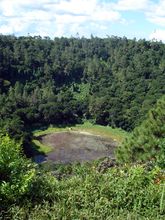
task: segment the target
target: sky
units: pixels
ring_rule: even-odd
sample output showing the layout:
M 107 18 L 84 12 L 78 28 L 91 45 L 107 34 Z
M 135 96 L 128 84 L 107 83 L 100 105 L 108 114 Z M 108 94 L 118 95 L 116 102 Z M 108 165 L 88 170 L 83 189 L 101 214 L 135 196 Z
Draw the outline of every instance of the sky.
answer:
M 65 37 L 90 37 L 91 35 L 100 37 L 115 36 L 122 37 L 124 36 L 130 39 L 135 38 L 139 39 L 156 40 L 165 42 L 165 0 L 0 0 L 0 34 L 11 34 L 17 36 L 25 36 L 29 35 L 34 36 L 48 36 L 51 38 L 64 36 Z

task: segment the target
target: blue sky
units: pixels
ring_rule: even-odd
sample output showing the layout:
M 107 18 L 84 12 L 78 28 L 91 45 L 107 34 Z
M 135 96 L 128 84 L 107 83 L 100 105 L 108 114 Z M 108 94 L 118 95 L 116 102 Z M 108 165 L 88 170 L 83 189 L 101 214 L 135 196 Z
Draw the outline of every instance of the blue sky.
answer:
M 33 36 L 37 35 L 44 36 L 48 36 L 52 38 L 57 37 L 64 36 L 68 37 L 73 36 L 77 36 L 78 32 L 80 37 L 84 36 L 89 38 L 92 35 L 100 37 L 104 37 L 113 35 L 118 36 L 132 38 L 136 37 L 137 39 L 142 38 L 149 40 L 155 39 L 165 41 L 165 0 L 0 0 L 0 34 L 13 34 L 17 36 L 26 36 L 29 34 Z

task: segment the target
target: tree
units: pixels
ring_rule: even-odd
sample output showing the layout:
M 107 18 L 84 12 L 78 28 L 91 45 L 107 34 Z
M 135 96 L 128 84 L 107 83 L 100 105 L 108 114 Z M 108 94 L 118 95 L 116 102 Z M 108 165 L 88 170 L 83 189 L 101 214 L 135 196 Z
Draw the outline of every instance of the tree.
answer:
M 135 128 L 130 137 L 126 139 L 122 145 L 118 147 L 117 152 L 117 157 L 119 161 L 127 162 L 132 161 L 145 161 L 151 159 L 155 159 L 160 156 L 159 155 L 164 157 L 165 156 L 161 154 L 164 153 L 163 149 L 165 137 L 165 96 L 163 96 L 157 103 L 155 107 L 149 111 L 147 119 L 142 123 L 139 127 Z

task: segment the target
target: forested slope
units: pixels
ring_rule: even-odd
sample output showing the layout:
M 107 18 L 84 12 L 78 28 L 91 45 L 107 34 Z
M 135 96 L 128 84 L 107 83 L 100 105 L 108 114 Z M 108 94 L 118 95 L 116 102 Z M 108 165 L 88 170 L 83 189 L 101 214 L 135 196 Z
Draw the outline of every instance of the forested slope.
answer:
M 37 123 L 44 124 L 58 124 L 77 123 L 84 119 L 91 119 L 95 122 L 104 125 L 109 125 L 117 127 L 121 127 L 127 130 L 131 130 L 143 120 L 147 112 L 160 96 L 165 93 L 165 45 L 160 42 L 151 42 L 143 40 L 136 41 L 123 38 L 114 37 L 102 39 L 95 37 L 91 37 L 91 39 L 81 38 L 56 38 L 52 41 L 49 37 L 43 38 L 39 37 L 22 37 L 6 36 L 0 35 L 0 126 L 13 136 L 22 133 L 26 127 Z

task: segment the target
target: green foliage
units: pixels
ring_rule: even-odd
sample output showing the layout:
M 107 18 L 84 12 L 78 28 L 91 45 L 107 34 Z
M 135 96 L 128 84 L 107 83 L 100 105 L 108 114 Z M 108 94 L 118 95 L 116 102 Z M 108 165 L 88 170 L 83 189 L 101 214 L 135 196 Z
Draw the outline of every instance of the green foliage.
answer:
M 23 137 L 24 133 L 24 125 L 23 121 L 21 121 L 20 117 L 16 116 L 15 117 L 7 119 L 8 120 L 2 121 L 0 122 L 2 123 L 1 126 L 2 126 L 3 123 L 3 129 L 5 133 L 7 133 L 12 137 L 13 137 L 18 140 L 19 139 Z
M 159 42 L 151 42 L 143 40 L 136 41 L 123 38 L 114 37 L 102 39 L 93 37 L 90 39 L 83 38 L 79 39 L 75 38 L 56 38 L 52 40 L 48 38 L 34 37 L 22 37 L 6 36 L 0 35 L 0 57 L 4 57 L 0 61 L 0 118 L 4 123 L 0 123 L 4 125 L 8 121 L 14 120 L 13 124 L 17 124 L 18 120 L 25 130 L 29 127 L 38 123 L 41 125 L 54 124 L 72 124 L 79 123 L 85 119 L 90 119 L 101 125 L 109 125 L 115 127 L 120 127 L 127 130 L 131 130 L 142 121 L 150 108 L 165 92 L 165 73 L 164 69 L 165 45 Z M 10 131 L 13 135 L 17 135 L 15 131 L 11 125 Z
M 112 168 L 103 173 L 98 173 L 96 165 L 84 164 L 85 165 L 75 164 L 77 165 L 68 166 L 62 170 L 68 173 L 69 177 L 64 176 L 61 180 L 55 180 L 49 175 L 39 181 L 34 186 L 32 194 L 35 196 L 35 191 L 38 195 L 38 189 L 40 189 L 42 184 L 43 191 L 38 198 L 38 200 L 44 200 L 43 204 L 31 205 L 29 202 L 28 206 L 13 206 L 13 207 L 8 214 L 13 220 L 17 216 L 18 219 L 24 219 L 25 217 L 29 219 L 106 219 L 125 219 L 129 218 L 134 219 L 163 219 L 165 212 L 164 201 L 165 203 L 163 183 L 164 173 L 157 167 L 153 168 L 149 168 L 148 165 L 140 165 L 117 167 Z M 52 187 L 50 189 L 50 182 Z M 61 171 L 62 168 L 58 167 Z M 45 187 L 43 184 L 45 182 Z
M 91 164 L 56 165 L 52 165 L 51 169 L 44 164 L 39 167 L 35 166 L 29 161 L 23 157 L 20 149 L 20 145 L 16 143 L 7 136 L 2 136 L 0 140 L 0 187 L 1 211 L 0 216 L 3 219 L 48 219 L 79 219 L 81 215 L 81 219 L 117 219 L 127 218 L 136 219 L 141 219 L 145 218 L 154 219 L 163 219 L 165 212 L 165 201 L 164 190 L 165 176 L 163 171 L 159 167 L 147 164 L 128 166 L 114 167 L 102 172 L 98 172 L 99 161 Z
M 13 140 L 6 136 L 1 136 L 0 139 L 0 205 L 1 203 L 0 211 L 5 211 L 9 210 L 11 205 L 22 205 L 26 203 L 30 203 L 31 205 L 41 203 L 45 200 L 50 201 L 56 198 L 56 181 L 54 177 L 48 172 L 43 172 L 41 173 L 38 169 L 37 165 L 34 164 L 29 160 L 22 155 L 21 145 L 17 143 Z
M 156 156 L 156 159 L 159 166 L 164 168 L 165 166 L 165 138 L 163 139 L 159 142 L 158 147 L 160 150 L 159 154 Z
M 7 205 L 11 203 L 20 201 L 23 197 L 28 192 L 36 172 L 33 164 L 31 164 L 28 160 L 23 157 L 21 150 L 21 146 L 7 136 L 4 136 L 0 137 L 0 196 L 1 204 L 3 205 Z
M 157 103 L 155 107 L 149 111 L 148 117 L 139 127 L 135 128 L 130 137 L 126 139 L 126 140 L 117 150 L 117 156 L 119 161 L 127 162 L 136 161 L 136 160 L 140 161 L 144 161 L 150 159 L 155 159 L 159 160 L 162 165 L 165 163 L 163 161 L 165 157 L 164 145 L 165 133 L 165 96 L 163 96 Z

